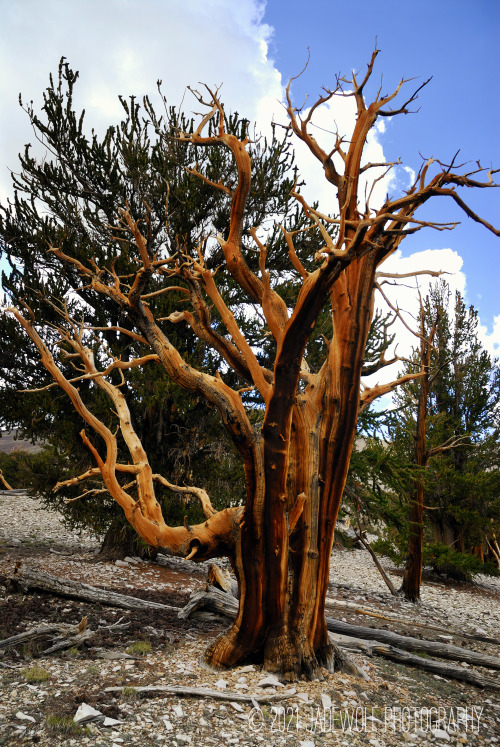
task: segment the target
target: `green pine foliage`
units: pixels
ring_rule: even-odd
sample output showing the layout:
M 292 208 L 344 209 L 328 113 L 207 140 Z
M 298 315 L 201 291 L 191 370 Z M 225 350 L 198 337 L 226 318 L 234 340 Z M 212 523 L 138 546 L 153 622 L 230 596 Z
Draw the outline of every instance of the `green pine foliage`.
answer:
M 442 281 L 434 286 L 424 303 L 425 327 L 428 332 L 436 318 L 437 324 L 431 357 L 429 394 L 426 421 L 428 462 L 425 468 L 413 473 L 424 484 L 425 522 L 424 539 L 427 547 L 424 556 L 433 568 L 456 567 L 458 575 L 470 576 L 467 563 L 461 556 L 470 557 L 470 553 L 482 545 L 487 552 L 487 539 L 500 528 L 500 457 L 499 440 L 500 370 L 497 361 L 493 361 L 479 341 L 477 312 L 473 307 L 467 308 L 459 292 L 453 298 L 446 283 Z M 411 467 L 414 456 L 416 417 L 419 383 L 418 379 L 399 388 L 393 396 L 396 408 L 390 416 L 390 439 L 402 463 Z M 405 545 L 405 531 L 397 531 L 396 543 L 402 552 Z M 419 370 L 418 353 L 415 351 L 415 364 L 408 363 L 403 373 Z M 411 498 L 411 483 L 402 494 L 406 501 Z M 469 562 L 476 568 L 482 565 L 478 558 Z

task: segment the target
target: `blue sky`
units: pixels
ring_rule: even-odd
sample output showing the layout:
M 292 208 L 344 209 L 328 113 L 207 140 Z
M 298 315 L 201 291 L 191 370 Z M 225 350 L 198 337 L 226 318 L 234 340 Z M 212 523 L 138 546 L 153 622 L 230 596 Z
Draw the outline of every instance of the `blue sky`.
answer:
M 417 77 L 407 90 L 434 76 L 419 98 L 420 113 L 386 120 L 385 132 L 379 132 L 372 146 L 390 160 L 399 157 L 415 171 L 421 162 L 419 153 L 446 161 L 460 148 L 463 159 L 500 166 L 497 41 L 500 34 L 500 2 L 494 0 L 399 0 L 347 2 L 315 0 L 304 3 L 246 0 L 85 0 L 20 0 L 16 3 L 0 0 L 2 23 L 0 34 L 0 68 L 8 73 L 0 76 L 0 197 L 3 201 L 10 191 L 7 166 L 15 168 L 16 155 L 33 136 L 16 100 L 19 92 L 39 103 L 50 71 L 55 71 L 61 54 L 80 72 L 79 103 L 86 107 L 89 125 L 103 126 L 119 117 L 118 93 L 139 95 L 154 92 L 156 80 L 161 77 L 170 103 L 180 104 L 187 84 L 222 83 L 226 106 L 259 121 L 261 128 L 271 116 L 281 117 L 283 84 L 303 67 L 309 47 L 311 57 L 307 71 L 294 85 L 294 99 L 301 102 L 307 92 L 312 102 L 322 85 L 334 85 L 335 74 L 364 69 L 377 40 L 379 50 L 372 93 L 383 75 L 383 90 L 393 89 L 401 77 Z M 407 268 L 427 265 L 456 272 L 453 282 L 479 310 L 485 343 L 494 352 L 500 343 L 499 240 L 458 212 L 452 203 L 442 200 L 423 216 L 463 221 L 453 233 L 422 232 L 406 240 L 403 252 Z M 493 223 L 500 224 L 500 191 L 466 195 L 472 207 Z M 318 169 L 303 161 L 311 191 L 328 197 Z M 405 172 L 399 171 L 399 187 L 404 183 Z M 192 104 L 186 95 L 183 106 L 189 110 Z M 404 289 L 402 299 L 412 295 Z
M 383 74 L 384 90 L 393 88 L 401 77 L 418 79 L 408 89 L 433 76 L 431 83 L 422 91 L 417 104 L 419 114 L 397 117 L 390 122 L 381 141 L 388 161 L 399 157 L 415 170 L 421 161 L 418 153 L 448 161 L 460 148 L 462 160 L 500 167 L 499 123 L 500 106 L 498 41 L 500 37 L 500 1 L 492 0 L 388 0 L 384 3 L 362 0 L 356 3 L 314 0 L 306 5 L 269 0 L 263 19 L 275 29 L 268 51 L 285 80 L 297 73 L 306 58 L 309 46 L 311 57 L 307 71 L 294 85 L 297 102 L 307 93 L 315 93 L 321 84 L 331 85 L 335 74 L 361 68 L 367 63 L 376 38 L 379 50 L 374 82 Z M 440 201 L 424 214 L 428 216 L 462 221 L 452 234 L 422 232 L 404 241 L 403 254 L 446 246 L 454 248 L 463 258 L 468 301 L 480 309 L 482 323 L 490 328 L 500 311 L 498 287 L 500 280 L 500 240 L 467 218 L 448 201 Z M 500 225 L 500 190 L 483 191 L 466 196 L 471 205 L 496 226 Z

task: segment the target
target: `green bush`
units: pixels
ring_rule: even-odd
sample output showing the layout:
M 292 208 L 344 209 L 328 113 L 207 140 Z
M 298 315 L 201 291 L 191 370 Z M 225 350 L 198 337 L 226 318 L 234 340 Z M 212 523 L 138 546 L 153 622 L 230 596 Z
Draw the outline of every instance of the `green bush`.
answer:
M 499 571 L 492 562 L 483 563 L 476 555 L 458 552 L 449 546 L 438 543 L 435 543 L 424 547 L 424 565 L 429 566 L 437 573 L 445 575 L 454 580 L 459 581 L 470 581 L 475 574 L 480 573 L 484 573 L 490 575 L 499 575 Z

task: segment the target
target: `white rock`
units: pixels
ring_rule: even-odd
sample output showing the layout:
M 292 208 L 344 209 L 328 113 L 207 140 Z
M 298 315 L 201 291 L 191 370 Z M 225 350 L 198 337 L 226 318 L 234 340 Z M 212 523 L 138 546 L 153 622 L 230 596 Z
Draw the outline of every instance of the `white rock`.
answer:
M 125 567 L 125 568 L 129 567 L 129 564 L 126 562 L 122 560 L 119 559 L 115 561 L 115 565 L 119 567 Z
M 230 705 L 234 708 L 233 709 L 239 713 L 243 713 L 245 711 L 244 710 L 240 704 L 238 702 L 234 701 L 230 701 Z
M 296 697 L 306 703 L 309 701 L 308 693 L 306 692 L 297 692 L 296 695 Z
M 257 683 L 257 687 L 285 687 L 274 675 L 270 675 L 264 678 Z
M 441 729 L 433 729 L 431 733 L 437 739 L 439 739 L 447 741 L 451 741 L 451 738 L 449 734 L 445 731 Z
M 219 679 L 215 684 L 215 688 L 216 687 L 220 690 L 225 690 L 228 684 L 227 681 L 223 680 L 224 679 Z
M 109 717 L 105 717 L 103 724 L 103 726 L 108 727 L 116 726 L 121 724 L 123 722 L 120 720 Z
M 79 707 L 73 719 L 74 723 L 83 723 L 95 720 L 104 716 L 102 713 L 85 703 L 82 703 Z
M 172 724 L 167 717 L 163 717 L 163 720 L 166 731 L 171 731 L 173 730 L 173 726 Z
M 176 716 L 180 718 L 180 717 L 184 716 L 184 713 L 181 705 L 175 705 L 174 707 L 173 705 L 173 710 Z
M 304 740 L 299 743 L 300 747 L 315 747 L 315 743 L 313 741 L 309 740 Z
M 17 718 L 21 720 L 25 720 L 29 721 L 33 723 L 36 723 L 36 719 L 33 717 L 22 712 L 23 711 L 18 711 L 16 714 L 16 718 Z
M 321 693 L 321 702 L 324 709 L 329 709 L 332 707 L 332 703 L 331 699 L 329 695 L 325 693 Z
M 247 665 L 245 666 L 240 668 L 239 671 L 241 673 L 251 672 L 255 671 L 255 669 L 254 665 Z

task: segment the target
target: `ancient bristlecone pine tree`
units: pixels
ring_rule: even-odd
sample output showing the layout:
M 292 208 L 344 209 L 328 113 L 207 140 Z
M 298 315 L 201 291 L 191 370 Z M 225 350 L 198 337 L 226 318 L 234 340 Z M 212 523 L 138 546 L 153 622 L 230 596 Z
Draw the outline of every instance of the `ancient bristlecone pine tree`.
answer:
M 114 230 L 136 262 L 136 276 L 120 276 L 111 260 L 104 267 L 91 260 L 79 261 L 55 245 L 50 250 L 63 263 L 70 263 L 89 291 L 114 302 L 125 324 L 121 331 L 144 345 L 144 356 L 133 360 L 115 360 L 100 371 L 86 342 L 92 332 L 62 309 L 58 355 L 64 351 L 82 369 L 69 381 L 29 310 L 10 309 L 40 351 L 41 361 L 99 439 L 95 444 L 83 430 L 81 434 L 96 464 L 71 482 L 76 483 L 100 473 L 109 494 L 119 503 L 132 526 L 146 542 L 197 561 L 224 555 L 231 561 L 239 585 L 239 612 L 231 627 L 212 644 L 205 655 L 210 665 L 232 666 L 250 656 L 261 659 L 267 670 L 279 672 L 291 680 L 304 672 L 311 678 L 334 666 L 334 653 L 328 639 L 324 610 L 335 525 L 350 460 L 358 411 L 380 394 L 393 390 L 397 383 L 369 388 L 360 387 L 364 354 L 382 262 L 395 251 L 406 235 L 427 227 L 443 230 L 453 226 L 417 220 L 415 213 L 432 197 L 451 197 L 468 216 L 498 235 L 498 231 L 473 212 L 458 194 L 459 187 L 491 187 L 491 174 L 480 177 L 481 169 L 462 175 L 431 159 L 423 165 L 413 186 L 402 196 L 371 208 L 369 194 L 359 187 L 362 173 L 388 164 L 363 164 L 363 148 L 378 118 L 407 112 L 417 93 L 400 106 L 391 106 L 403 85 L 367 105 L 363 94 L 377 56 L 375 51 L 363 81 L 339 79 L 305 114 L 293 107 L 289 85 L 287 92 L 289 127 L 318 160 L 337 200 L 326 216 L 307 204 L 296 185 L 292 196 L 323 243 L 308 271 L 296 250 L 297 234 L 283 226 L 290 265 L 288 273 L 300 286 L 293 309 L 282 297 L 266 264 L 267 249 L 258 230 L 244 231 L 245 208 L 252 182 L 252 163 L 248 150 L 249 140 L 229 133 L 219 96 L 208 89 L 209 101 L 198 100 L 208 108 L 196 130 L 178 133 L 178 142 L 204 149 L 230 149 L 238 173 L 234 185 L 213 181 L 196 167 L 189 169 L 193 177 L 224 193 L 231 202 L 230 224 L 217 236 L 225 261 L 220 270 L 209 269 L 203 241 L 195 257 L 184 250 L 179 236 L 175 255 L 166 256 L 164 248 L 155 246 L 149 227 L 148 205 L 136 215 L 127 204 L 120 206 L 121 221 Z M 165 477 L 153 474 L 147 456 L 131 424 L 128 407 L 120 388 L 111 383 L 111 372 L 146 365 L 162 365 L 177 384 L 200 395 L 217 410 L 245 465 L 246 504 L 216 512 L 204 490 L 171 485 Z M 219 279 L 225 276 L 240 288 L 238 301 L 253 305 L 275 342 L 275 365 L 264 368 L 223 297 Z M 338 137 L 330 153 L 310 133 L 311 120 L 319 106 L 346 96 L 354 98 L 357 109 L 355 125 L 349 137 Z M 167 527 L 155 494 L 155 482 L 198 496 L 207 517 L 203 524 Z M 182 358 L 166 331 L 183 322 L 226 363 L 215 377 L 195 368 Z M 130 454 L 130 463 L 117 463 L 117 436 L 86 407 L 79 393 L 78 380 L 89 378 L 108 396 Z M 303 354 L 317 318 L 328 305 L 333 329 L 322 365 L 312 372 Z M 152 279 L 163 279 L 166 288 L 184 289 L 186 303 L 166 319 L 155 319 L 148 304 Z M 230 369 L 258 395 L 264 415 L 259 430 L 252 425 L 241 394 L 226 383 Z M 211 319 L 213 309 L 225 326 L 225 334 L 217 332 Z M 256 251 L 260 261 L 251 268 Z

